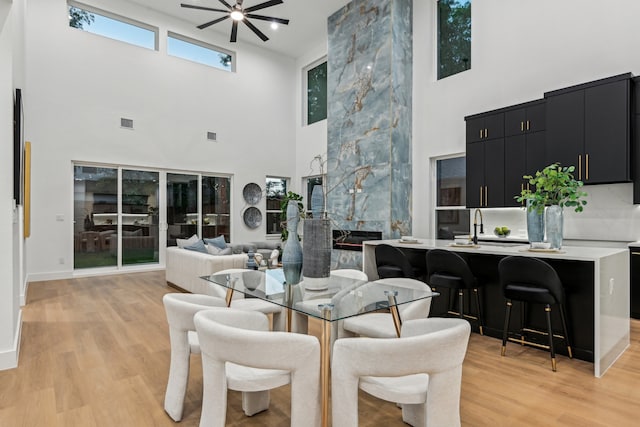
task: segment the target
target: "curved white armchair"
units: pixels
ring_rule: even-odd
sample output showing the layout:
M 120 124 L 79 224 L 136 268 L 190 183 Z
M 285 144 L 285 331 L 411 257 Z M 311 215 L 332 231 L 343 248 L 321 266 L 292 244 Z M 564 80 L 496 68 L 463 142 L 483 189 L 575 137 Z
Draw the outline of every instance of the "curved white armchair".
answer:
M 338 338 L 343 338 L 357 336 L 364 336 L 376 338 L 397 338 L 397 334 L 391 313 L 368 313 L 345 319 L 339 322 L 338 331 Z M 431 303 L 431 298 L 426 298 L 398 306 L 400 317 L 403 322 L 416 319 L 427 318 L 429 314 Z M 431 292 L 430 287 L 423 282 L 414 279 L 406 278 L 388 278 L 371 282 L 370 286 L 375 286 L 375 284 L 391 284 L 417 290 Z M 362 301 L 357 303 L 365 305 L 376 301 Z M 358 293 L 354 296 L 350 294 L 344 298 L 358 298 Z M 363 295 L 373 295 L 368 292 L 364 292 Z
M 170 293 L 163 296 L 163 301 L 169 326 L 171 351 L 171 357 L 169 374 L 164 403 L 164 409 L 174 421 L 181 421 L 183 413 L 183 407 L 188 381 L 190 364 L 189 359 L 191 353 L 200 353 L 200 349 L 195 331 L 194 316 L 198 311 L 215 308 L 222 308 L 226 307 L 224 299 L 207 295 L 197 294 Z
M 243 369 L 252 372 L 283 372 L 291 382 L 291 426 L 318 426 L 320 422 L 320 346 L 316 337 L 293 333 L 266 331 L 265 315 L 255 312 L 230 309 L 225 310 L 211 310 L 197 313 L 194 320 L 202 350 L 203 376 L 203 409 L 199 426 L 224 426 L 226 420 L 227 388 L 243 391 L 254 391 L 255 387 L 234 378 L 230 371 Z M 225 365 L 229 366 L 227 372 L 225 378 Z M 273 388 L 274 382 L 268 388 Z
M 450 318 L 433 318 L 408 321 L 403 325 L 401 338 L 389 339 L 364 338 L 340 339 L 334 343 L 332 366 L 332 414 L 334 427 L 358 427 L 358 387 L 370 394 L 381 399 L 402 404 L 403 421 L 413 426 L 460 426 L 460 412 L 459 408 L 462 372 L 462 364 L 466 353 L 470 332 L 470 325 L 466 320 Z

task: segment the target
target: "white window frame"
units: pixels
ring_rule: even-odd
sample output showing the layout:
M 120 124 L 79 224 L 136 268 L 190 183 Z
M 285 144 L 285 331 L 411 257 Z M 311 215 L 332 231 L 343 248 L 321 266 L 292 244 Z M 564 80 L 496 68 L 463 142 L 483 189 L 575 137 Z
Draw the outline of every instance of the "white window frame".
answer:
M 168 51 L 168 39 L 167 42 L 167 55 L 203 65 L 216 69 L 229 72 L 236 72 L 236 52 L 211 44 L 177 33 L 168 30 L 167 34 L 167 38 L 173 38 L 186 43 L 192 44 L 211 51 L 215 53 L 231 55 L 231 66 L 229 70 L 222 67 L 217 67 L 201 62 L 192 60 L 184 57 L 171 54 Z
M 158 51 L 159 49 L 159 28 L 139 21 L 109 12 L 108 11 L 91 6 L 71 0 L 68 0 L 66 5 L 80 9 L 118 21 L 127 24 L 141 28 L 150 31 L 154 33 L 154 46 L 153 50 Z M 80 30 L 98 36 L 107 38 L 139 47 L 146 48 L 137 44 L 131 43 L 125 40 L 118 39 L 94 33 L 85 29 Z
M 438 206 L 438 179 L 437 174 L 438 170 L 437 165 L 438 161 L 459 158 L 465 159 L 467 154 L 463 152 L 453 154 L 435 157 L 431 158 L 431 176 L 432 186 L 431 204 L 434 208 L 430 228 L 433 232 L 434 239 L 437 239 L 438 234 L 437 225 L 437 212 L 443 210 L 458 210 L 462 211 L 467 210 L 466 203 L 464 205 L 452 206 Z
M 267 198 L 266 191 L 266 183 L 268 179 L 281 180 L 285 182 L 285 196 L 290 191 L 290 178 L 278 176 L 273 176 L 269 175 L 265 177 L 265 228 L 266 233 L 265 233 L 267 237 L 274 237 L 282 235 L 280 232 L 276 233 L 271 233 L 268 229 L 268 214 L 272 213 L 276 213 L 280 215 L 282 209 L 268 209 L 268 203 L 266 199 Z

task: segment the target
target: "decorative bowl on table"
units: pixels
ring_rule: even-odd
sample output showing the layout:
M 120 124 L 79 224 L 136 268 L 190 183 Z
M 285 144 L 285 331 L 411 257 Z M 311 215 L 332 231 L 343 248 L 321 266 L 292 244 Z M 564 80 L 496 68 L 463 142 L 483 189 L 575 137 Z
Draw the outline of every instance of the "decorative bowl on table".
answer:
M 509 236 L 509 235 L 511 232 L 511 230 L 507 227 L 495 227 L 494 232 L 494 234 L 498 237 L 503 238 Z

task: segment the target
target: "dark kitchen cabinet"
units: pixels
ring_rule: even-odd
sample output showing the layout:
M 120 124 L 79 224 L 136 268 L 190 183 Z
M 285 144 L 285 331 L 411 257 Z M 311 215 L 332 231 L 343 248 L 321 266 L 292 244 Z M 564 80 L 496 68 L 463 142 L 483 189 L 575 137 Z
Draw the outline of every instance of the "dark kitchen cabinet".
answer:
M 466 193 L 467 195 L 466 206 L 470 208 L 481 207 L 504 207 L 504 164 L 505 159 L 504 154 L 504 138 L 499 138 L 481 142 L 476 142 L 467 144 L 466 160 Z
M 518 106 L 505 112 L 504 127 L 505 136 L 519 135 L 527 133 L 537 132 L 545 130 L 545 104 L 543 100 L 540 100 Z
M 466 140 L 468 143 L 500 138 L 504 137 L 504 113 L 484 113 L 484 114 L 473 116 L 466 118 Z
M 504 187 L 505 191 L 504 200 L 504 206 L 509 207 L 518 207 L 523 205 L 516 201 L 514 197 L 520 194 L 523 189 L 529 188 L 529 184 L 527 180 L 523 179 L 523 175 L 535 175 L 535 171 L 542 170 L 545 166 L 545 132 L 535 132 L 505 137 L 504 150 L 505 154 L 504 173 Z
M 546 164 L 558 162 L 564 166 L 575 165 L 575 176 L 587 184 L 626 182 L 631 181 L 630 146 L 630 132 L 631 86 L 630 73 L 552 92 L 546 93 Z

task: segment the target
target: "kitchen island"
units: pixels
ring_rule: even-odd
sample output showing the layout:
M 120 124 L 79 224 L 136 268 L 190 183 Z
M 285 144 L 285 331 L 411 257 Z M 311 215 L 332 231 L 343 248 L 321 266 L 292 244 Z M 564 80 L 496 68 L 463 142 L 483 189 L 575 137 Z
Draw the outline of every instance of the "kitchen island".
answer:
M 436 248 L 451 250 L 459 253 L 466 258 L 472 271 L 482 285 L 480 292 L 485 324 L 485 335 L 501 338 L 504 319 L 505 301 L 500 287 L 497 265 L 502 258 L 512 255 L 534 257 L 545 260 L 555 268 L 562 281 L 566 291 L 569 328 L 574 352 L 574 357 L 594 363 L 594 376 L 601 377 L 630 344 L 629 303 L 630 290 L 628 250 L 620 248 L 566 246 L 556 252 L 534 252 L 525 244 L 482 242 L 475 246 L 459 246 L 448 240 L 418 239 L 418 243 L 403 243 L 398 240 L 364 241 L 363 246 L 363 269 L 371 281 L 378 278 L 375 259 L 375 246 L 383 243 L 398 247 L 409 254 L 411 260 L 424 259 L 428 250 Z M 528 312 L 528 320 L 532 326 L 544 330 L 544 313 L 533 306 Z M 446 311 L 448 303 L 446 291 L 441 297 L 433 301 L 431 314 L 437 315 Z M 514 330 L 520 315 L 520 305 L 514 303 L 511 326 Z M 559 344 L 556 348 L 558 353 L 567 355 L 566 348 Z M 554 327 L 559 324 L 554 317 Z M 465 303 L 469 302 L 470 298 L 466 298 Z M 476 307 L 472 305 L 472 313 Z

